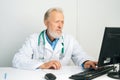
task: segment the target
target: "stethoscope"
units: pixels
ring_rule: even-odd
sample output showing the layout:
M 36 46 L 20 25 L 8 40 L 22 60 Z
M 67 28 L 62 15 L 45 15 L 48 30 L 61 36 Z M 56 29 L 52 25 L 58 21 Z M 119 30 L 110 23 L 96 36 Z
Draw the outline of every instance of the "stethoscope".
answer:
M 44 30 L 39 34 L 38 41 L 38 46 L 40 46 L 40 41 L 42 37 L 44 47 L 45 47 L 45 43 L 46 45 L 44 34 L 45 30 Z M 61 52 L 59 58 L 60 59 L 62 59 L 64 56 L 64 44 L 63 40 L 64 42 L 63 37 L 62 35 L 62 39 L 61 46 L 62 44 Z

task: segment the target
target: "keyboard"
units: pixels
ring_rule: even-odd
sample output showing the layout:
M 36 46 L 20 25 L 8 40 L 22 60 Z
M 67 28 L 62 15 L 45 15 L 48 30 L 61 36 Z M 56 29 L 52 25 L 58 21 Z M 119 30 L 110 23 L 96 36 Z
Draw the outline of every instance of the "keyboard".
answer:
M 89 69 L 85 71 L 75 74 L 74 74 L 69 77 L 70 79 L 79 80 L 90 80 L 100 76 L 110 71 L 111 70 L 115 69 L 115 67 L 113 66 L 103 66 L 105 67 L 101 67 L 96 70 L 92 69 Z

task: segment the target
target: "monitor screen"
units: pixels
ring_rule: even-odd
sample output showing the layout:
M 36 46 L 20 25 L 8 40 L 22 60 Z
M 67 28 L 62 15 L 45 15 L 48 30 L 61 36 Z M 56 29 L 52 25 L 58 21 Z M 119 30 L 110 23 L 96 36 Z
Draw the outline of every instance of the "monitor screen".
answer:
M 105 27 L 105 29 L 102 43 L 99 57 L 98 64 L 99 67 L 102 66 L 113 64 L 120 63 L 120 27 Z

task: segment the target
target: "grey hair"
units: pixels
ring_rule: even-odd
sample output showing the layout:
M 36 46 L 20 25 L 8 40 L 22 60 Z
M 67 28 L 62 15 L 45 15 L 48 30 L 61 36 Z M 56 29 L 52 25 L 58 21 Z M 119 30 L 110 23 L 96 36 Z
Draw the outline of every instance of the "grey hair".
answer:
M 63 12 L 61 8 L 51 8 L 47 10 L 44 16 L 44 21 L 47 20 L 50 14 L 50 13 L 54 11 L 59 12 L 63 14 Z

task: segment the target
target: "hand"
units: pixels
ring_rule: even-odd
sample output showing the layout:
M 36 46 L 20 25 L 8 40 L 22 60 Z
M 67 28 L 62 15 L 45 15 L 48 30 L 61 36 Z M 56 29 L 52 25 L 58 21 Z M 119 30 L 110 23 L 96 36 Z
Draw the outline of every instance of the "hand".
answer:
M 40 66 L 39 68 L 44 69 L 60 69 L 61 67 L 61 66 L 60 62 L 56 60 L 52 60 L 52 61 L 47 62 Z
M 85 70 L 86 68 L 90 68 L 97 69 L 96 65 L 97 65 L 98 62 L 88 60 L 88 61 L 85 62 L 84 65 Z

